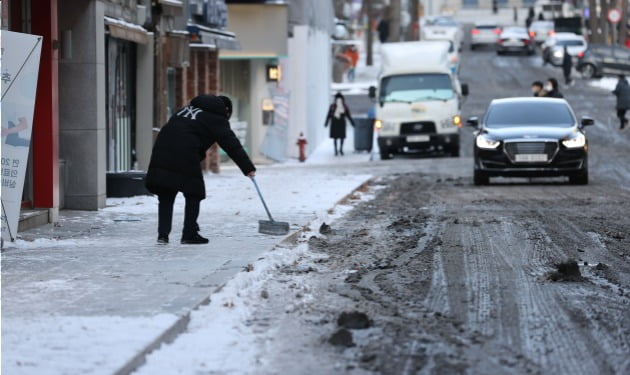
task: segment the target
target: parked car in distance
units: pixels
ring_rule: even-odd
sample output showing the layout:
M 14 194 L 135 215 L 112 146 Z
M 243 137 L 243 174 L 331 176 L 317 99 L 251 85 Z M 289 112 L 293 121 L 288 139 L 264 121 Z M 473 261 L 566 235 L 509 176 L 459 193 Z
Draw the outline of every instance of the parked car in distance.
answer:
M 501 55 L 507 52 L 519 52 L 530 55 L 534 53 L 534 43 L 525 27 L 511 26 L 509 27 L 504 27 L 497 41 L 497 54 Z
M 624 46 L 618 45 L 592 44 L 583 52 L 578 53 L 578 60 L 575 68 L 580 72 L 582 77 L 587 79 L 601 77 L 605 75 L 620 75 L 618 74 L 630 75 L 630 49 Z
M 585 51 L 587 47 L 587 42 L 583 36 L 572 33 L 556 33 L 555 35 L 548 38 L 542 45 L 542 57 L 544 62 L 550 63 L 554 66 L 561 66 L 564 54 L 564 47 L 566 46 L 569 53 L 572 57 L 577 57 L 579 53 Z
M 555 34 L 553 21 L 534 21 L 530 26 L 529 30 L 529 34 L 534 40 L 537 44 L 541 44 L 549 37 Z
M 421 40 L 451 40 L 456 48 L 461 52 L 464 38 L 462 29 L 459 23 L 449 16 L 436 16 L 438 17 L 427 18 L 421 28 Z
M 474 27 L 471 31 L 471 50 L 475 50 L 478 46 L 487 45 L 495 46 L 497 42 L 499 36 L 501 32 L 501 27 L 497 23 L 489 22 L 477 22 Z
M 474 135 L 474 185 L 488 185 L 490 177 L 500 176 L 511 177 L 521 177 L 568 176 L 571 184 L 588 184 L 588 143 L 584 127 L 595 122 L 586 116 L 579 121 L 565 99 L 521 97 L 521 98 L 496 99 L 491 102 L 482 120 L 472 117 L 468 119 L 467 124 L 476 128 Z

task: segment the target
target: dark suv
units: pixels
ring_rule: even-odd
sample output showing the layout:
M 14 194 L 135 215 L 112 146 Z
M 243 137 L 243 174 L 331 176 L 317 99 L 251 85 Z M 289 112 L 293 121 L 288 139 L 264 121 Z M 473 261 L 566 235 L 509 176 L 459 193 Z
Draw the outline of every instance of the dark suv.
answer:
M 596 77 L 601 77 L 605 75 L 617 75 L 619 74 L 630 75 L 630 49 L 620 45 L 590 44 L 585 52 L 578 54 L 578 61 L 575 68 L 581 73 L 582 77 L 588 79 Z

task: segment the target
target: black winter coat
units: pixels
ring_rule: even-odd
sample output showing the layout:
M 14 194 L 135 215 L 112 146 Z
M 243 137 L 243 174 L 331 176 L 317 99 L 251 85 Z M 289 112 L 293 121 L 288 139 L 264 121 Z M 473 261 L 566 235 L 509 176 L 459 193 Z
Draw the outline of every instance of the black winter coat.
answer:
M 625 80 L 619 80 L 613 92 L 613 94 L 617 97 L 617 101 L 616 108 L 621 109 L 630 110 L 630 84 Z
M 345 112 L 338 119 L 334 115 L 337 107 L 336 102 L 330 105 L 329 109 L 325 123 L 325 127 L 327 127 L 329 120 L 331 124 L 330 131 L 330 138 L 342 138 L 342 139 L 346 137 L 346 118 L 350 121 L 353 127 L 355 126 L 354 120 L 352 118 L 350 112 L 348 108 L 344 102 Z
M 562 67 L 564 75 L 570 75 L 573 66 L 572 57 L 568 52 L 563 54 Z
M 146 178 L 146 186 L 149 191 L 156 194 L 165 189 L 174 190 L 203 199 L 205 198 L 205 187 L 200 163 L 205 157 L 206 151 L 216 142 L 234 161 L 245 175 L 256 170 L 253 164 L 238 139 L 230 128 L 227 118 L 225 105 L 220 98 L 209 95 L 202 95 L 193 99 L 190 105 L 179 110 L 160 131 L 153 147 L 151 158 Z

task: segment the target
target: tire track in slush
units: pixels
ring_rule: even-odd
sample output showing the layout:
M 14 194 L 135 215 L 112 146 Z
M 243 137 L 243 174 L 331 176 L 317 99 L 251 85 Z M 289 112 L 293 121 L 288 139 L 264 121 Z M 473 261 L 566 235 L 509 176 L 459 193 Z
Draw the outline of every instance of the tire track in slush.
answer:
M 524 272 L 518 272 L 520 288 L 516 290 L 519 300 L 524 301 L 519 307 L 521 320 L 524 324 L 523 332 L 527 334 L 526 345 L 523 349 L 528 357 L 541 364 L 545 371 L 578 374 L 593 374 L 598 373 L 602 370 L 592 355 L 594 348 L 587 344 L 587 338 L 578 334 L 577 324 L 566 313 L 559 302 L 563 296 L 570 293 L 579 284 L 569 283 L 556 283 L 542 282 L 540 277 L 532 277 Z M 550 251 L 557 256 L 562 253 L 561 249 L 552 241 L 540 222 L 530 226 L 522 243 L 521 249 L 517 249 L 516 254 L 520 253 L 534 255 L 528 258 L 534 261 L 534 267 L 541 269 L 548 267 L 549 257 L 539 253 Z M 537 234 L 532 242 L 527 240 L 531 235 L 532 230 Z M 541 238 L 545 243 L 546 247 L 540 245 Z M 513 233 L 518 236 L 519 232 Z

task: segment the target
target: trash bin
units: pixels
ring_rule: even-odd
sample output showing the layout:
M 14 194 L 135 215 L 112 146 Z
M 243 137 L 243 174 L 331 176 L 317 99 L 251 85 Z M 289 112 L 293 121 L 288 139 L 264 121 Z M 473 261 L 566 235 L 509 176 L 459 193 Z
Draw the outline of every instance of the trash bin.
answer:
M 138 171 L 131 171 L 127 172 L 111 172 L 106 174 L 106 197 L 128 197 L 140 195 L 152 195 L 145 187 L 144 182 L 146 176 L 146 172 Z
M 354 147 L 356 151 L 366 151 L 371 152 L 373 143 L 373 129 L 374 119 L 370 118 L 360 118 L 354 117 L 355 124 L 354 131 Z

